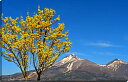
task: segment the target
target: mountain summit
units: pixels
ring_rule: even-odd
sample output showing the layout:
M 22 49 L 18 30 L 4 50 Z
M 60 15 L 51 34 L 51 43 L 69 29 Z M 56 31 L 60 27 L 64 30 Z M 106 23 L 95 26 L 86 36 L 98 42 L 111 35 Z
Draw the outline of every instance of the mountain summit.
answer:
M 72 54 L 67 56 L 66 57 L 59 61 L 54 64 L 53 66 L 60 66 L 72 61 L 76 61 L 80 59 L 80 57 L 79 59 L 76 55 Z
M 112 61 L 107 64 L 106 66 L 111 69 L 115 71 L 117 71 L 117 70 L 121 72 L 125 67 L 127 64 L 128 66 L 128 63 L 119 59 L 116 59 Z M 128 69 L 128 68 L 127 67 L 127 69 Z M 126 71 L 127 73 L 127 70 Z
M 107 64 L 107 65 L 118 64 L 127 64 L 127 62 L 125 62 L 119 59 L 116 59 L 112 61 Z
M 45 71 L 41 77 L 41 80 L 46 81 L 54 81 L 61 80 L 66 81 L 64 80 L 71 81 L 79 81 L 77 80 L 84 81 L 88 81 L 105 80 L 128 80 L 128 63 L 125 62 L 119 59 L 116 59 L 112 61 L 105 65 L 99 65 L 86 59 L 81 59 L 76 56 L 77 55 L 72 54 L 68 56 L 67 56 L 64 58 L 56 62 L 55 63 L 51 68 Z M 8 81 L 13 80 L 18 80 L 22 77 L 22 74 L 20 73 L 15 74 L 6 76 L 2 76 L 2 80 L 6 80 L 4 81 L 10 80 Z M 30 71 L 28 72 L 29 74 L 30 80 L 36 80 L 37 75 L 36 74 L 34 71 Z M 20 81 L 21 80 L 23 79 L 20 79 Z

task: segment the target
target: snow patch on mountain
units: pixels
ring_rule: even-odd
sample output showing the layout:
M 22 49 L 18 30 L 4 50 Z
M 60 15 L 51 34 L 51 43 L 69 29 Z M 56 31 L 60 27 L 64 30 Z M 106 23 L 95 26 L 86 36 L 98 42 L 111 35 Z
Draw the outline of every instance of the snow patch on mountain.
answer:
M 79 58 L 73 54 L 70 55 L 57 62 L 52 66 L 60 66 L 70 62 L 79 60 L 81 58 Z
M 74 62 L 70 63 L 69 63 L 67 67 L 67 71 L 65 72 L 71 71 L 73 67 L 73 64 Z

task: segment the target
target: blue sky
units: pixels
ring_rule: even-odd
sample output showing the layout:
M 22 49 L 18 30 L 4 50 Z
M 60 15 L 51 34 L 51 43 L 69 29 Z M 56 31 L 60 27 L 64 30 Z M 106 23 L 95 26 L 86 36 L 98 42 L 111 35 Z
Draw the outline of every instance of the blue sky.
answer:
M 59 59 L 60 59 L 72 53 L 73 53 L 79 57 L 85 59 L 87 59 L 96 63 L 101 64 L 105 64 L 112 60 L 116 59 L 117 58 L 125 61 L 128 62 L 128 1 L 126 0 L 3 0 L 2 3 L 2 11 L 4 14 L 4 16 L 11 16 L 13 17 L 26 16 L 26 12 L 28 12 L 32 13 L 36 11 L 39 4 L 43 10 L 43 8 L 51 8 L 55 10 L 56 10 L 57 15 L 61 15 L 61 21 L 59 22 L 64 22 L 66 26 L 64 30 L 69 30 L 69 38 L 70 40 L 73 44 L 68 54 L 62 54 Z M 3 74 L 12 74 L 18 72 L 20 72 L 19 68 L 14 64 L 8 62 L 3 59 L 2 62 L 2 70 Z

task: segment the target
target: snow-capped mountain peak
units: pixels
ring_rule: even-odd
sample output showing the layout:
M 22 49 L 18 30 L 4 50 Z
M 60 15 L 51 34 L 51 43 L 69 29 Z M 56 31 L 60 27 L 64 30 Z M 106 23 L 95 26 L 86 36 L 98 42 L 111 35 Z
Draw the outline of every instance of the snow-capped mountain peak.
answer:
M 112 61 L 105 65 L 102 65 L 102 67 L 106 67 L 112 69 L 114 71 L 116 71 L 120 66 L 124 64 L 128 64 L 128 63 L 123 61 L 119 59 L 116 59 Z M 101 66 L 101 65 L 100 64 L 100 66 Z
M 119 59 L 116 59 L 112 61 L 107 64 L 109 66 L 115 64 L 127 64 L 127 63 Z
M 54 64 L 54 66 L 60 66 L 72 61 L 76 61 L 80 59 L 80 57 L 79 59 L 76 55 L 72 54 L 67 56 L 66 57 L 59 61 Z

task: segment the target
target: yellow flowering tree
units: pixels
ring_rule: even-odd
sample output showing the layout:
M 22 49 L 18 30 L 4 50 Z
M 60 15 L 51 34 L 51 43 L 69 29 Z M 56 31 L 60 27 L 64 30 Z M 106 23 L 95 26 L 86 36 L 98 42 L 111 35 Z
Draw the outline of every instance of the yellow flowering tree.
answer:
M 42 11 L 39 6 L 37 13 L 31 16 L 26 16 L 26 18 L 21 17 L 14 19 L 13 19 L 10 17 L 6 17 L 2 19 L 4 22 L 4 28 L 2 28 L 2 46 L 5 50 L 3 53 L 6 60 L 16 63 L 20 68 L 24 75 L 24 71 L 26 72 L 28 65 L 29 67 L 29 61 L 27 60 L 31 59 L 31 61 L 34 67 L 37 74 L 37 80 L 40 80 L 40 77 L 45 70 L 51 67 L 59 56 L 64 53 L 69 52 L 69 50 L 71 46 L 72 43 L 68 40 L 68 32 L 64 32 L 64 27 L 65 27 L 64 23 L 58 23 L 58 24 L 55 28 L 55 23 L 60 20 L 60 16 L 59 16 L 55 18 L 53 17 L 55 14 L 55 10 L 46 8 L 45 7 Z M 24 69 L 26 70 L 23 70 Z
M 32 38 L 28 37 L 28 33 L 29 32 L 25 31 L 24 27 L 23 27 L 20 25 L 18 25 L 18 19 L 20 18 L 12 19 L 12 17 L 4 17 L 6 18 L 2 18 L 2 20 L 4 23 L 4 25 L 2 27 L 2 33 L 1 31 L 2 37 L 0 42 L 2 49 L 3 47 L 2 55 L 7 61 L 15 63 L 20 69 L 25 79 L 27 79 L 27 72 L 29 64 L 28 57 L 29 59 L 29 47 L 31 43 L 30 39 L 31 41 L 31 39 Z

